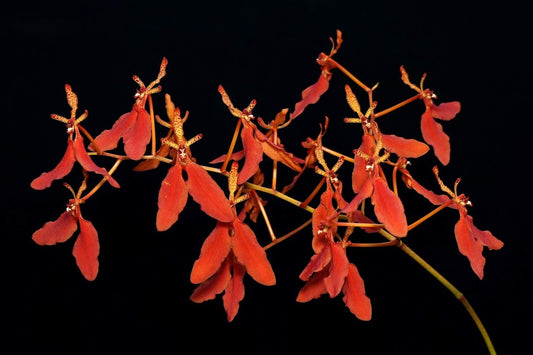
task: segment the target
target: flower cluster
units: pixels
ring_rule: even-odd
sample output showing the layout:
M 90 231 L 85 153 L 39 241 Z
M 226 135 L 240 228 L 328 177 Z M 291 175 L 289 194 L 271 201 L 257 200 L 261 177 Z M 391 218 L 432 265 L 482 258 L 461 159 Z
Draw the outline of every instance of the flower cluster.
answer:
M 57 166 L 33 180 L 30 186 L 37 190 L 49 188 L 53 182 L 68 176 L 77 161 L 83 172 L 83 180 L 77 192 L 66 183 L 73 196 L 58 219 L 47 223 L 33 234 L 34 241 L 42 246 L 65 242 L 79 229 L 73 252 L 78 267 L 86 280 L 97 278 L 99 247 L 98 235 L 92 223 L 83 218 L 80 207 L 105 184 L 120 187 L 112 175 L 123 161 L 136 161 L 135 171 L 148 171 L 165 165 L 168 169 L 159 189 L 155 227 L 159 231 L 166 231 L 176 224 L 190 197 L 214 223 L 214 228 L 204 241 L 198 258 L 192 267 L 190 281 L 197 286 L 190 297 L 193 302 L 205 302 L 221 294 L 228 321 L 233 321 L 244 295 L 244 277 L 247 273 L 254 281 L 266 286 L 275 285 L 276 277 L 267 256 L 267 250 L 311 225 L 310 242 L 313 252 L 307 265 L 301 265 L 300 278 L 304 283 L 295 300 L 305 302 L 327 295 L 332 298 L 342 293 L 344 304 L 360 320 L 371 320 L 372 306 L 363 281 L 364 269 L 360 272 L 349 249 L 359 247 L 399 246 L 410 255 L 415 255 L 404 243 L 412 229 L 447 207 L 458 210 L 459 218 L 454 230 L 459 252 L 467 257 L 473 271 L 481 280 L 485 264 L 484 249 L 499 250 L 504 244 L 490 232 L 477 229 L 467 209 L 472 205 L 466 196 L 457 192 L 458 179 L 453 190 L 447 187 L 438 175 L 438 167 L 433 168 L 436 181 L 443 193 L 436 193 L 419 183 L 408 170 L 411 161 L 432 152 L 443 166 L 450 164 L 450 139 L 437 120 L 450 121 L 460 112 L 460 103 L 456 101 L 437 104 L 435 92 L 424 88 L 425 73 L 418 86 L 412 84 L 405 68 L 400 66 L 400 79 L 417 94 L 381 111 L 377 111 L 376 88 L 367 86 L 334 59 L 343 41 L 342 32 L 338 31 L 329 54 L 320 53 L 317 60 L 320 70 L 319 79 L 303 91 L 292 112 L 285 107 L 268 123 L 251 113 L 258 102 L 254 98 L 245 109 L 236 108 L 221 84 L 218 89 L 222 102 L 237 120 L 229 148 L 209 163 L 197 162 L 190 147 L 202 138 L 201 133 L 188 139 L 183 128 L 190 115 L 175 106 L 169 94 L 165 94 L 166 120 L 153 112 L 152 95 L 161 92 L 160 81 L 165 77 L 168 60 L 163 58 L 156 79 L 146 86 L 137 75 L 132 78 L 140 87 L 135 94 L 132 110 L 120 116 L 112 126 L 94 138 L 81 124 L 88 116 L 88 111 L 77 117 L 78 98 L 69 85 L 65 86 L 67 102 L 71 109 L 69 118 L 52 114 L 54 120 L 64 123 L 67 129 L 67 149 Z M 347 117 L 340 123 L 357 124 L 356 143 L 350 153 L 340 153 L 322 143 L 331 121 L 327 116 L 316 138 L 302 137 L 305 158 L 298 158 L 299 152 L 288 152 L 282 143 L 281 132 L 326 94 L 335 71 L 340 71 L 368 95 L 368 108 L 364 111 L 352 88 L 345 83 L 346 103 L 356 117 Z M 420 140 L 382 132 L 380 118 L 420 99 L 424 109 L 420 118 Z M 283 200 L 311 214 L 309 221 L 281 237 L 277 237 L 268 214 L 268 207 L 260 195 Z M 411 189 L 437 206 L 425 216 L 409 224 L 404 204 Z M 310 170 L 317 174 L 317 185 L 310 188 L 308 198 L 300 202 L 288 193 Z M 279 189 L 277 183 L 279 162 L 293 174 L 292 183 Z M 264 219 L 270 240 L 263 240 L 252 225 L 261 215 Z M 95 164 L 93 156 L 116 160 L 109 170 Z M 387 240 L 360 244 L 358 237 L 365 234 L 372 234 Z M 98 174 L 102 180 L 93 187 L 88 189 L 88 174 Z M 211 175 L 224 175 L 228 181 L 227 187 L 221 187 Z M 350 163 L 349 179 L 342 179 L 339 170 Z M 167 129 L 165 137 L 157 137 L 156 123 Z M 327 162 L 329 156 L 337 157 L 337 162 L 330 168 Z M 399 192 L 398 175 L 408 189 Z M 437 272 L 419 263 L 435 276 Z M 352 191 L 342 191 L 346 183 Z M 265 185 L 270 173 L 270 186 Z

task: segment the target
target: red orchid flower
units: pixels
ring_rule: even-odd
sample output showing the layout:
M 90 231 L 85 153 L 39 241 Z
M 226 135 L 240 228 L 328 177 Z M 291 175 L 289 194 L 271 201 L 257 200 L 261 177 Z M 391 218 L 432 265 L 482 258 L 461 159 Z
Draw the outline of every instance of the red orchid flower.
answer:
M 43 227 L 33 233 L 32 238 L 38 245 L 54 245 L 58 243 L 64 242 L 70 239 L 79 226 L 80 232 L 74 244 L 73 253 L 78 267 L 83 275 L 87 280 L 92 281 L 96 278 L 99 266 L 98 258 L 99 252 L 99 245 L 98 234 L 92 223 L 84 219 L 81 214 L 80 205 L 84 201 L 80 199 L 81 192 L 85 189 L 85 180 L 78 193 L 73 199 L 69 200 L 66 211 L 61 214 L 57 220 L 45 223 Z M 71 191 L 74 196 L 74 191 L 67 185 L 66 185 Z
M 159 231 L 168 230 L 178 219 L 179 215 L 186 205 L 188 194 L 192 196 L 195 201 L 200 204 L 202 210 L 211 217 L 224 222 L 231 222 L 234 217 L 233 212 L 222 190 L 206 171 L 205 169 L 196 163 L 190 152 L 190 145 L 202 138 L 200 134 L 187 141 L 184 136 L 183 125 L 188 117 L 188 111 L 182 119 L 179 108 L 175 108 L 169 114 L 171 122 L 168 126 L 173 128 L 173 137 L 162 139 L 163 143 L 176 151 L 175 159 L 161 185 L 158 198 L 158 210 L 156 218 L 156 226 Z M 167 106 L 175 107 L 170 100 L 170 95 L 166 95 Z M 186 183 L 183 177 L 183 169 L 187 173 L 188 181 Z
M 146 87 L 138 76 L 133 76 L 133 79 L 140 87 L 135 95 L 136 100 L 131 111 L 122 115 L 114 124 L 111 129 L 103 131 L 100 135 L 95 138 L 95 143 L 100 150 L 105 151 L 116 148 L 120 139 L 123 139 L 125 153 L 130 159 L 135 160 L 141 159 L 151 138 L 151 121 L 150 114 L 146 111 L 145 106 L 148 96 L 161 91 L 161 86 L 155 87 L 166 74 L 167 59 L 163 58 L 157 78 Z M 89 148 L 96 149 L 92 144 Z
M 241 213 L 240 217 L 236 215 L 231 222 L 218 221 L 215 228 L 203 243 L 199 257 L 195 262 L 192 269 L 190 278 L 192 283 L 199 284 L 190 297 L 192 301 L 198 303 L 213 299 L 219 294 L 224 292 L 223 299 L 224 308 L 227 314 L 227 319 L 231 322 L 237 314 L 239 307 L 239 302 L 244 298 L 244 290 L 243 277 L 247 273 L 258 283 L 268 286 L 276 283 L 275 275 L 267 258 L 265 250 L 260 246 L 255 235 L 250 227 L 243 222 L 246 213 Z M 230 183 L 230 202 L 233 206 L 243 198 L 234 199 L 233 194 L 237 186 L 237 163 L 233 162 L 229 177 Z
M 63 123 L 67 126 L 67 132 L 68 136 L 66 152 L 58 164 L 53 170 L 43 173 L 31 182 L 31 187 L 37 190 L 42 190 L 50 187 L 53 181 L 60 179 L 70 173 L 76 161 L 82 166 L 85 171 L 94 172 L 98 174 L 103 175 L 112 186 L 117 188 L 120 186 L 113 177 L 109 174 L 105 168 L 98 167 L 92 160 L 86 150 L 80 130 L 80 124 L 88 115 L 87 109 L 79 118 L 76 118 L 76 113 L 78 106 L 78 100 L 77 96 L 72 90 L 71 86 L 66 83 L 65 88 L 68 103 L 71 108 L 71 115 L 69 119 L 55 114 L 51 114 L 51 118 Z
M 346 253 L 346 246 L 344 242 L 335 242 L 334 239 L 337 228 L 336 223 L 338 214 L 333 205 L 334 192 L 328 179 L 327 181 L 327 189 L 322 195 L 320 204 L 313 213 L 313 248 L 315 252 L 310 261 L 301 273 L 300 278 L 306 283 L 297 296 L 297 302 L 307 302 L 327 293 L 331 298 L 335 297 L 342 291 L 344 295 L 343 300 L 352 313 L 361 320 L 371 320 L 371 303 L 365 292 L 364 283 L 355 265 L 349 262 Z
M 374 130 L 374 136 L 365 132 L 360 148 L 355 150 L 354 165 L 354 169 L 352 175 L 352 184 L 354 192 L 357 194 L 353 200 L 343 208 L 343 212 L 355 212 L 363 200 L 370 197 L 377 220 L 393 235 L 399 237 L 403 237 L 407 235 L 408 227 L 403 205 L 400 199 L 389 187 L 384 177 L 380 164 L 389 158 L 389 153 L 386 149 L 384 155 L 379 155 L 383 147 L 383 143 L 379 136 L 379 131 Z
M 449 136 L 444 133 L 442 125 L 434 119 L 438 119 L 448 121 L 454 118 L 461 108 L 460 102 L 456 101 L 442 103 L 436 106 L 432 101 L 437 97 L 432 91 L 423 89 L 423 84 L 426 74 L 422 76 L 420 88 L 411 83 L 407 74 L 403 66 L 400 67 L 403 82 L 419 93 L 425 104 L 426 110 L 422 115 L 421 124 L 421 130 L 424 140 L 433 147 L 435 155 L 443 165 L 448 165 L 450 158 L 450 149 Z
M 335 67 L 329 60 L 339 49 L 342 43 L 342 32 L 337 29 L 336 45 L 331 37 L 330 40 L 332 43 L 332 48 L 329 54 L 321 53 L 320 54 L 316 61 L 321 67 L 321 73 L 317 82 L 308 87 L 301 92 L 302 99 L 295 106 L 294 111 L 290 116 L 291 120 L 302 114 L 305 109 L 308 105 L 316 103 L 320 98 L 329 88 L 329 81 L 331 78 L 332 74 L 330 70 Z
M 242 169 L 238 175 L 238 184 L 240 185 L 247 181 L 251 177 L 259 170 L 259 165 L 263 157 L 263 149 L 262 144 L 255 139 L 254 134 L 258 128 L 250 121 L 255 118 L 251 112 L 256 104 L 256 100 L 252 100 L 248 106 L 242 111 L 234 107 L 227 93 L 223 87 L 219 85 L 218 90 L 224 103 L 228 108 L 232 114 L 240 119 L 239 124 L 242 124 L 241 137 L 243 148 L 243 155 L 245 160 Z
M 498 250 L 502 248 L 504 243 L 495 237 L 490 231 L 486 230 L 482 231 L 475 226 L 472 218 L 468 213 L 467 207 L 472 205 L 469 199 L 463 194 L 457 194 L 457 186 L 461 179 L 456 180 L 453 191 L 444 184 L 438 175 L 438 169 L 435 165 L 433 171 L 441 188 L 448 196 L 442 194 L 438 195 L 426 189 L 413 179 L 411 175 L 406 171 L 405 165 L 400 170 L 408 187 L 411 187 L 435 205 L 447 206 L 458 210 L 459 214 L 459 219 L 455 226 L 454 231 L 459 251 L 468 258 L 472 269 L 477 276 L 482 279 L 484 275 L 485 258 L 482 254 L 484 246 L 492 250 Z

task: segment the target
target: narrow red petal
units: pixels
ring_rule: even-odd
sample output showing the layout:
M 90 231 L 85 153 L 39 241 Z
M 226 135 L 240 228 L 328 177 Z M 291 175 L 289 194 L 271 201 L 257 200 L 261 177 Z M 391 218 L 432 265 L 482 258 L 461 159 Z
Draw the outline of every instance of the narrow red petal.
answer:
M 188 196 L 187 191 L 187 187 L 183 178 L 181 165 L 179 163 L 170 167 L 166 176 L 163 180 L 159 191 L 158 202 L 158 209 L 156 217 L 156 227 L 158 231 L 164 231 L 170 228 L 178 219 L 179 215 L 184 208 L 186 204 Z
M 224 291 L 228 284 L 231 278 L 230 267 L 230 262 L 226 259 L 222 264 L 219 270 L 209 279 L 200 284 L 193 292 L 191 296 L 190 295 L 190 300 L 196 303 L 200 303 L 209 300 L 214 299 L 217 295 Z
M 195 163 L 189 162 L 184 168 L 188 175 L 187 184 L 188 190 L 193 199 L 197 202 L 205 213 L 215 219 L 222 222 L 231 222 L 234 218 L 233 211 L 228 200 L 220 187 L 211 177 L 204 168 Z
M 124 132 L 123 140 L 125 153 L 131 160 L 139 160 L 146 153 L 146 147 L 150 141 L 151 137 L 151 121 L 149 113 L 143 108 L 136 105 L 133 110 L 136 110 L 136 118 L 132 127 Z
M 88 171 L 94 172 L 107 177 L 110 184 L 115 188 L 119 188 L 120 186 L 112 176 L 110 176 L 105 168 L 98 167 L 92 160 L 88 154 L 85 148 L 82 136 L 78 130 L 76 130 L 76 138 L 73 143 L 74 152 L 76 159 L 85 170 Z
M 410 174 L 407 173 L 401 176 L 408 188 L 413 189 L 418 193 L 424 197 L 434 205 L 441 205 L 449 202 L 450 198 L 447 194 L 437 194 L 427 189 L 415 180 L 412 178 Z M 454 209 L 454 204 L 451 204 L 450 207 Z
M 103 151 L 111 150 L 117 147 L 119 141 L 124 135 L 124 134 L 134 126 L 137 114 L 136 111 L 136 105 L 134 105 L 132 111 L 126 113 L 120 116 L 118 120 L 114 123 L 111 129 L 105 130 L 97 136 L 94 140 L 98 147 Z M 88 149 L 94 150 L 94 148 L 91 144 Z
M 324 70 L 320 75 L 317 82 L 308 87 L 301 92 L 302 100 L 295 104 L 294 112 L 290 115 L 292 120 L 293 119 L 300 115 L 305 109 L 308 105 L 316 103 L 324 93 L 328 90 L 329 86 L 329 81 L 331 77 L 331 74 L 327 74 Z
M 244 298 L 245 292 L 243 281 L 243 279 L 245 272 L 245 268 L 237 263 L 233 263 L 233 275 L 231 279 L 228 283 L 223 296 L 223 302 L 224 308 L 226 312 L 228 322 L 232 321 L 238 312 L 239 306 L 240 301 Z
M 74 245 L 73 252 L 77 264 L 84 277 L 89 281 L 93 281 L 97 276 L 99 265 L 98 259 L 99 251 L 99 241 L 97 232 L 92 223 L 82 218 L 80 213 L 79 218 L 80 232 Z
M 350 263 L 348 267 L 348 272 L 343 289 L 343 293 L 344 295 L 343 300 L 348 308 L 358 319 L 366 321 L 371 320 L 372 310 L 370 298 L 366 296 L 364 282 L 359 273 L 357 268 L 354 264 Z
M 382 178 L 378 177 L 374 179 L 374 191 L 372 195 L 372 203 L 374 206 L 374 210 L 376 217 L 392 235 L 399 237 L 403 237 L 407 235 L 407 227 L 408 227 L 403 205 L 398 196 L 389 189 L 385 181 Z
M 259 170 L 259 165 L 262 160 L 263 156 L 263 152 L 261 144 L 255 140 L 253 130 L 251 127 L 244 126 L 241 132 L 241 138 L 243 145 L 245 157 L 245 161 L 243 167 L 239 173 L 237 182 L 239 185 L 245 182 Z
M 429 151 L 429 146 L 424 143 L 418 141 L 414 139 L 407 139 L 394 135 L 390 135 L 382 134 L 381 138 L 384 146 L 391 151 L 400 157 L 409 158 L 415 158 L 419 157 L 423 155 Z
M 451 102 L 447 102 L 436 105 L 433 104 L 431 107 L 432 116 L 439 119 L 448 121 L 454 118 L 461 108 L 460 103 L 461 102 L 455 101 Z
M 219 222 L 204 242 L 201 249 L 199 258 L 194 263 L 190 277 L 191 282 L 196 284 L 204 282 L 216 272 L 231 250 L 230 225 L 226 223 L 221 223 Z
M 300 291 L 296 299 L 297 302 L 307 302 L 313 299 L 317 299 L 323 294 L 327 293 L 326 288 L 324 282 L 324 278 L 328 275 L 328 271 L 329 270 L 325 269 L 313 275 L 306 283 Z
M 345 281 L 348 271 L 348 265 L 349 263 L 346 255 L 346 251 L 339 243 L 335 243 L 331 245 L 331 253 L 332 257 L 329 269 L 329 275 L 324 279 L 324 283 L 327 291 L 331 298 L 336 297 L 341 291 Z
M 274 285 L 276 281 L 275 275 L 264 250 L 258 243 L 255 235 L 249 226 L 237 219 L 234 222 L 234 234 L 232 238 L 232 244 L 233 250 L 238 262 L 246 268 L 246 272 L 256 281 L 264 285 Z
M 455 235 L 458 247 L 460 252 L 469 259 L 471 267 L 475 274 L 481 279 L 483 278 L 483 271 L 485 263 L 485 259 L 482 254 L 483 246 L 481 242 L 475 238 L 475 235 L 472 230 L 471 220 L 468 219 L 469 216 L 462 214 L 461 212 L 459 221 L 455 224 Z
M 76 160 L 74 152 L 73 144 L 71 139 L 69 138 L 67 148 L 62 158 L 56 167 L 52 170 L 48 172 L 43 173 L 38 177 L 31 182 L 31 186 L 33 189 L 40 190 L 50 187 L 53 181 L 60 179 L 67 175 L 71 170 Z
M 69 239 L 77 229 L 77 219 L 73 216 L 71 212 L 63 212 L 57 220 L 45 223 L 43 227 L 33 233 L 32 238 L 37 244 L 42 245 L 53 245 L 57 243 L 63 242 Z
M 275 144 L 266 136 L 262 132 L 257 131 L 256 136 L 262 147 L 264 154 L 274 161 L 277 161 L 282 163 L 291 169 L 297 172 L 302 172 L 302 167 L 300 166 L 304 161 L 300 159 L 295 157 L 292 153 L 288 153 L 284 148 L 283 145 Z
M 347 213 L 354 212 L 357 210 L 362 201 L 370 197 L 371 197 L 374 188 L 371 178 L 367 178 L 365 182 L 355 197 L 346 205 L 342 209 L 342 211 Z
M 422 115 L 421 124 L 421 129 L 423 137 L 426 142 L 433 147 L 435 155 L 440 161 L 444 165 L 448 165 L 450 158 L 450 148 L 449 137 L 444 132 L 441 124 L 437 123 L 432 116 L 431 111 L 427 111 Z

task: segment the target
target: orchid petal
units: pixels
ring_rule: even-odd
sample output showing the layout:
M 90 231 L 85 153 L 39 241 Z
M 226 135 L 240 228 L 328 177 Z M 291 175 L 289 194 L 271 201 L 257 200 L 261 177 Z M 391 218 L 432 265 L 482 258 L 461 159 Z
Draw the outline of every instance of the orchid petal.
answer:
M 372 203 L 374 206 L 374 211 L 377 218 L 392 235 L 399 237 L 403 237 L 407 235 L 407 227 L 408 227 L 403 205 L 401 201 L 397 195 L 389 189 L 385 181 L 382 178 L 378 177 L 374 179 L 374 191 L 372 195 Z
M 111 150 L 117 147 L 119 141 L 125 134 L 128 131 L 134 127 L 137 114 L 136 111 L 136 106 L 134 103 L 132 111 L 126 113 L 120 116 L 118 120 L 114 123 L 111 129 L 105 130 L 98 135 L 94 140 L 99 149 L 103 151 Z M 94 148 L 91 143 L 88 149 L 94 150 Z
M 43 173 L 38 177 L 34 179 L 31 183 L 31 188 L 38 190 L 42 190 L 51 186 L 51 185 L 54 180 L 58 180 L 69 174 L 76 160 L 73 145 L 73 141 L 69 138 L 67 148 L 62 158 L 56 167 L 52 170 L 48 172 Z
M 180 164 L 177 164 L 170 167 L 166 176 L 163 180 L 159 191 L 158 202 L 158 209 L 156 217 L 156 227 L 158 231 L 164 231 L 170 228 L 178 219 L 179 215 L 186 205 L 188 195 L 187 194 L 187 188 L 182 175 L 182 168 Z
M 344 295 L 343 300 L 349 309 L 358 319 L 366 321 L 371 320 L 372 311 L 371 302 L 368 296 L 366 296 L 364 282 L 359 273 L 357 268 L 354 264 L 350 263 L 348 267 L 348 273 L 342 290 Z
M 313 255 L 309 262 L 301 273 L 300 272 L 299 278 L 304 281 L 308 281 L 313 274 L 318 272 L 322 270 L 330 263 L 332 258 L 332 253 L 331 248 L 328 243 L 319 253 Z
M 195 261 L 192 269 L 190 278 L 191 282 L 197 284 L 203 282 L 213 275 L 220 267 L 222 263 L 226 258 L 231 249 L 230 229 L 228 224 L 219 222 L 209 236 L 207 237 L 202 246 L 199 258 Z
M 324 278 L 324 282 L 326 289 L 328 293 L 331 298 L 336 297 L 341 291 L 346 277 L 348 272 L 348 265 L 349 263 L 346 255 L 346 251 L 339 243 L 335 243 L 331 245 L 331 261 L 329 269 L 329 275 Z
M 233 250 L 238 262 L 246 268 L 246 272 L 257 282 L 264 285 L 273 285 L 277 282 L 271 266 L 267 258 L 265 250 L 258 243 L 255 235 L 249 226 L 237 219 L 234 222 L 234 234 L 232 238 L 232 244 Z
M 370 178 L 367 169 L 367 163 L 366 159 L 362 157 L 355 154 L 354 161 L 354 166 L 352 174 L 352 188 L 354 193 L 358 193 L 361 189 L 366 181 Z M 375 148 L 375 141 L 374 137 L 368 134 L 364 134 L 362 137 L 362 141 L 359 149 L 358 150 L 363 153 L 370 156 L 373 155 Z
M 73 252 L 77 264 L 84 277 L 89 281 L 93 281 L 97 276 L 99 265 L 98 259 L 99 251 L 99 241 L 97 232 L 92 223 L 82 218 L 78 210 L 78 218 L 80 226 L 80 232 L 74 245 Z
M 448 135 L 444 133 L 443 129 L 441 124 L 437 123 L 432 116 L 432 111 L 427 111 L 422 115 L 421 124 L 421 129 L 423 137 L 426 142 L 433 147 L 435 156 L 438 158 L 443 165 L 448 165 L 450 158 L 450 146 L 449 139 Z
M 302 100 L 295 104 L 294 112 L 290 115 L 291 119 L 294 119 L 302 113 L 308 105 L 316 103 L 324 93 L 328 90 L 329 86 L 329 81 L 331 77 L 331 74 L 324 70 L 323 70 L 320 75 L 316 83 L 315 83 L 303 90 L 301 94 Z
M 324 283 L 324 278 L 328 275 L 328 271 L 329 270 L 325 269 L 313 275 L 306 283 L 300 291 L 296 299 L 297 302 L 307 302 L 313 299 L 319 298 L 323 294 L 327 293 L 325 284 Z
M 253 130 L 251 127 L 244 126 L 241 132 L 241 138 L 243 145 L 245 157 L 245 161 L 241 171 L 239 173 L 237 182 L 239 185 L 245 182 L 259 170 L 259 163 L 262 161 L 263 155 L 262 145 L 254 139 Z
M 451 102 L 440 103 L 439 105 L 432 104 L 431 107 L 432 116 L 439 119 L 448 121 L 454 118 L 461 108 L 460 103 L 461 102 L 455 101 Z
M 233 211 L 228 200 L 220 187 L 211 177 L 204 168 L 195 163 L 189 162 L 184 168 L 187 173 L 188 178 L 187 183 L 188 190 L 193 199 L 199 204 L 202 210 L 208 215 L 222 222 L 231 222 L 234 218 Z
M 77 220 L 70 211 L 67 211 L 62 213 L 57 220 L 45 223 L 43 227 L 33 233 L 32 238 L 38 245 L 53 245 L 57 243 L 64 242 L 70 238 L 77 229 Z
M 190 297 L 190 300 L 196 303 L 200 303 L 209 300 L 214 299 L 218 293 L 219 294 L 224 291 L 232 277 L 230 271 L 230 261 L 226 259 L 222 264 L 217 272 L 211 278 L 207 280 L 202 283 L 195 289 Z
M 429 147 L 425 144 L 414 139 L 407 139 L 393 135 L 382 134 L 381 137 L 383 144 L 386 148 L 394 153 L 400 157 L 411 158 L 417 158 L 423 155 L 429 151 Z
M 140 160 L 146 151 L 146 147 L 150 141 L 151 137 L 151 119 L 149 113 L 143 108 L 135 104 L 134 109 L 136 116 L 132 128 L 125 131 L 123 136 L 124 150 L 128 157 L 133 160 Z
M 483 278 L 483 271 L 485 263 L 485 259 L 482 254 L 483 246 L 475 237 L 474 233 L 472 231 L 472 227 L 471 220 L 468 219 L 469 216 L 462 214 L 461 212 L 459 221 L 455 224 L 455 235 L 458 247 L 460 252 L 469 259 L 471 267 L 475 274 L 481 279 Z
M 240 301 L 244 298 L 245 292 L 243 281 L 243 279 L 245 272 L 245 268 L 237 263 L 233 263 L 233 275 L 231 279 L 228 283 L 226 287 L 225 292 L 222 298 L 225 311 L 226 311 L 228 323 L 232 321 L 236 315 L 238 311 Z

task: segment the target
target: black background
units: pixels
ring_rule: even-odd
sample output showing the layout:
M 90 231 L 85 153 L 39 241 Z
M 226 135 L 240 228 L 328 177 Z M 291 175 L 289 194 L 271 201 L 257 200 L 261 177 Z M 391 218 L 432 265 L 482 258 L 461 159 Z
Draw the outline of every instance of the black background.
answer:
M 63 88 L 68 81 L 80 98 L 80 109 L 90 110 L 84 125 L 93 135 L 109 127 L 119 115 L 130 110 L 136 85 L 130 78 L 135 73 L 147 83 L 155 78 L 162 56 L 169 58 L 168 74 L 162 81 L 163 91 L 171 94 L 176 105 L 192 113 L 184 129 L 188 138 L 200 132 L 205 137 L 191 148 L 202 164 L 225 152 L 235 123 L 215 89 L 222 83 L 237 107 L 245 107 L 253 97 L 259 101 L 254 113 L 268 121 L 283 107 L 293 108 L 302 90 L 318 78 L 319 68 L 314 61 L 320 51 L 328 52 L 337 28 L 343 31 L 345 43 L 335 58 L 368 85 L 381 82 L 374 96 L 382 109 L 415 94 L 400 81 L 399 66 L 404 64 L 414 82 L 427 71 L 426 86 L 435 90 L 441 101 L 460 100 L 463 111 L 443 128 L 451 136 L 452 160 L 440 173 L 449 185 L 461 176 L 460 191 L 469 195 L 475 205 L 470 210 L 479 229 L 489 229 L 506 244 L 501 251 L 486 252 L 485 278 L 480 282 L 458 251 L 452 231 L 458 213 L 448 209 L 412 232 L 406 242 L 458 287 L 476 308 L 500 354 L 522 353 L 528 346 L 531 311 L 529 284 L 531 279 L 529 147 L 531 63 L 525 55 L 529 40 L 525 10 L 511 3 L 477 6 L 451 2 L 291 1 L 281 2 L 164 2 L 74 1 L 13 4 L 13 9 L 2 12 L 3 102 L 2 264 L 2 341 L 3 353 L 59 354 L 136 353 L 165 354 L 220 351 L 239 353 L 333 353 L 341 351 L 357 354 L 486 354 L 483 341 L 465 310 L 444 287 L 396 248 L 350 250 L 349 259 L 358 265 L 373 305 L 373 320 L 363 323 L 350 314 L 340 299 L 324 297 L 302 305 L 294 301 L 303 284 L 297 277 L 312 254 L 308 230 L 267 251 L 278 281 L 275 287 L 265 287 L 245 278 L 246 296 L 233 323 L 227 323 L 220 298 L 197 305 L 187 299 L 195 287 L 188 282 L 190 270 L 202 243 L 215 224 L 191 200 L 177 224 L 164 234 L 155 231 L 156 197 L 166 166 L 148 173 L 131 173 L 132 163 L 124 163 L 115 175 L 123 188 L 103 187 L 83 208 L 84 217 L 92 221 L 100 234 L 100 272 L 95 282 L 84 280 L 71 257 L 72 241 L 53 247 L 40 247 L 31 240 L 31 233 L 61 213 L 70 194 L 58 182 L 44 192 L 30 189 L 31 180 L 56 165 L 65 150 L 64 127 L 48 118 L 50 113 L 69 115 Z M 332 119 L 324 144 L 347 154 L 358 145 L 359 127 L 343 125 L 342 118 L 352 115 L 344 100 L 344 84 L 349 83 L 364 104 L 364 94 L 339 72 L 334 72 L 330 90 L 318 104 L 311 107 L 281 136 L 288 149 L 303 157 L 300 141 L 317 134 L 326 114 Z M 418 124 L 424 106 L 418 102 L 382 120 L 382 131 L 420 140 Z M 269 198 L 268 208 L 279 236 L 309 217 L 291 206 Z M 412 194 L 406 208 L 410 222 L 427 212 L 432 206 Z M 412 172 L 431 185 L 430 169 L 437 161 L 430 155 L 417 161 Z M 267 244 L 268 236 L 260 221 L 256 229 L 260 243 Z M 164 116 L 163 95 L 155 95 L 156 112 Z M 81 174 L 76 170 L 65 179 L 76 187 Z M 280 180 L 287 182 L 291 175 L 282 168 Z M 109 168 L 112 162 L 103 158 L 96 162 Z M 301 199 L 306 188 L 293 192 Z M 309 173 L 308 184 L 317 179 Z

